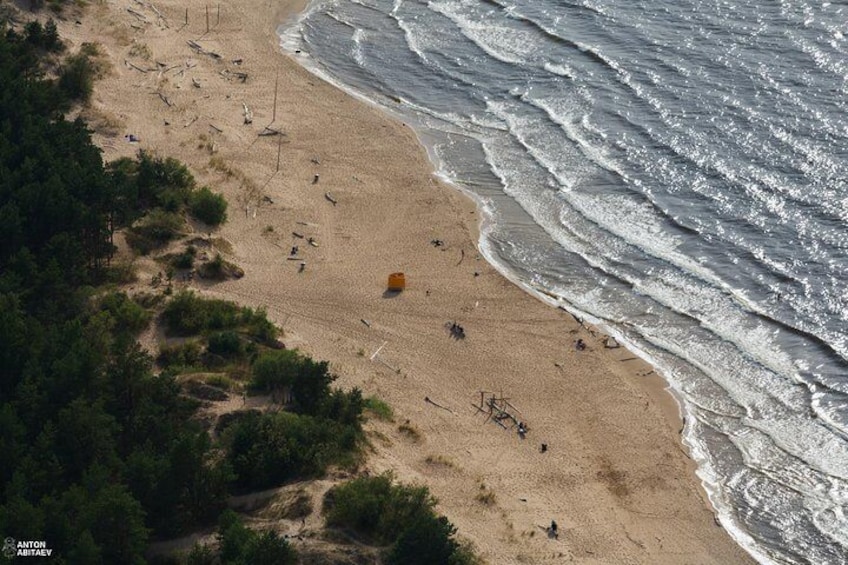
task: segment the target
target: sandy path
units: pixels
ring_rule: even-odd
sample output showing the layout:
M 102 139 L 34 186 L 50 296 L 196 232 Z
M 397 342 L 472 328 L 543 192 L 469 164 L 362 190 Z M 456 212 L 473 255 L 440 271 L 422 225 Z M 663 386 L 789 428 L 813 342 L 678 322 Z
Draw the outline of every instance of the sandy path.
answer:
M 344 386 L 358 386 L 387 400 L 422 436 L 416 441 L 399 432 L 396 424 L 377 423 L 370 468 L 393 469 L 403 479 L 425 482 L 441 501 L 440 508 L 490 563 L 745 563 L 751 561 L 715 522 L 679 440 L 680 423 L 671 400 L 649 368 L 622 349 L 609 350 L 564 312 L 546 306 L 505 280 L 476 254 L 478 212 L 466 198 L 434 181 L 426 156 L 409 128 L 322 82 L 279 53 L 274 29 L 282 14 L 257 0 L 221 4 L 220 23 L 213 4 L 211 32 L 205 32 L 204 2 L 155 0 L 162 21 L 146 0 L 118 0 L 90 6 L 76 26 L 71 19 L 61 25 L 63 37 L 102 42 L 113 63 L 113 72 L 98 84 L 90 114 L 100 119 L 96 137 L 108 160 L 146 148 L 188 162 L 200 180 L 227 194 L 231 218 L 220 234 L 233 245 L 228 258 L 246 270 L 243 279 L 209 287 L 206 292 L 255 306 L 266 306 L 272 319 L 285 326 L 284 341 L 331 363 Z M 526 441 L 487 422 L 472 408 L 480 389 L 501 392 L 519 408 L 530 428 Z M 283 130 L 281 171 L 275 172 L 277 138 L 256 135 L 271 121 L 275 77 L 280 77 L 276 126 Z M 410 287 L 396 298 L 382 296 L 388 273 L 404 270 Z M 458 320 L 469 336 L 463 341 L 451 340 L 443 324 Z M 539 528 L 555 518 L 562 527 L 560 540 L 549 540 Z M 299 275 L 296 261 L 285 261 L 292 244 L 298 244 L 307 269 Z M 477 500 L 481 483 L 495 496 L 490 506 Z M 291 236 L 292 230 L 317 239 L 317 249 Z M 380 357 L 399 372 L 368 359 L 386 341 Z M 243 124 L 243 102 L 254 112 L 253 124 Z M 581 336 L 590 348 L 577 354 L 572 345 Z M 221 58 L 193 50 L 188 39 Z M 423 401 L 426 396 L 448 408 L 448 412 Z M 130 132 L 141 139 L 136 145 L 122 138 Z M 339 203 L 335 207 L 323 197 L 328 190 Z M 434 237 L 447 242 L 443 248 L 429 245 Z M 547 454 L 538 452 L 541 441 L 550 444 Z M 445 461 L 426 462 L 428 456 L 441 456 Z M 187 6 L 190 25 L 183 26 Z

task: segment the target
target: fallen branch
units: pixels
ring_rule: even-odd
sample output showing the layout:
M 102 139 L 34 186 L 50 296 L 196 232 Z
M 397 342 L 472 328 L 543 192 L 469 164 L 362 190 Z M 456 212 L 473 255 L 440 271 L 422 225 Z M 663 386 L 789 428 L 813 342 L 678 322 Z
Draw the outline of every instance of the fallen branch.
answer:
M 266 136 L 285 135 L 279 130 L 277 130 L 266 126 L 265 129 L 258 134 L 260 136 Z
M 219 133 L 223 133 L 223 129 L 219 128 L 213 124 L 210 123 L 209 126 L 215 130 Z
M 129 67 L 139 71 L 143 73 L 147 73 L 155 69 L 145 69 L 140 67 L 125 59 L 125 65 Z
M 326 194 L 325 192 L 325 198 L 333 204 L 334 206 L 337 205 L 337 202 L 328 191 Z
M 454 415 L 453 411 L 446 407 L 435 402 L 428 397 L 425 397 L 425 402 L 444 410 L 449 412 Z
M 244 120 L 244 124 L 251 124 L 253 120 L 253 114 L 250 110 L 248 106 L 243 102 Z
M 146 23 L 150 22 L 149 21 L 146 16 L 136 11 L 131 8 L 127 8 L 128 12 L 142 21 Z
M 182 127 L 186 128 L 188 127 L 198 120 L 198 116 L 194 116 L 190 121 L 183 125 L 185 126 Z
M 168 107 L 172 107 L 173 103 L 164 95 L 160 92 L 158 93 L 157 93 L 160 98 Z

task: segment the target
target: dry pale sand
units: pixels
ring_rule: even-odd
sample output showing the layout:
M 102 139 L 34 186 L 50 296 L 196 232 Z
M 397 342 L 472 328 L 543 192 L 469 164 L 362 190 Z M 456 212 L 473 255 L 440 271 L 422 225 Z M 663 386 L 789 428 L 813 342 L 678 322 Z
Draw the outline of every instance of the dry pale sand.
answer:
M 107 160 L 147 149 L 188 162 L 201 181 L 225 193 L 230 203 L 230 220 L 220 233 L 232 246 L 226 257 L 245 269 L 245 278 L 204 288 L 204 292 L 268 309 L 271 318 L 284 327 L 286 344 L 331 362 L 342 386 L 358 386 L 392 404 L 398 421 L 374 424 L 371 470 L 393 469 L 401 479 L 427 484 L 440 501 L 439 508 L 490 563 L 747 563 L 751 560 L 717 524 L 680 441 L 676 407 L 651 369 L 623 349 L 610 350 L 567 314 L 538 301 L 501 277 L 476 251 L 478 214 L 473 204 L 457 192 L 434 181 L 425 153 L 409 128 L 314 77 L 279 50 L 274 28 L 285 14 L 303 7 L 295 2 L 282 7 L 252 0 L 209 5 L 210 32 L 206 32 L 206 4 L 199 0 L 110 0 L 92 5 L 62 23 L 60 31 L 76 45 L 88 40 L 102 43 L 114 67 L 98 85 L 88 115 Z M 488 422 L 472 408 L 481 389 L 503 393 L 520 410 L 531 431 L 525 440 Z M 280 171 L 275 173 L 279 138 L 257 136 L 272 121 L 275 78 L 280 81 L 275 126 L 283 130 Z M 387 274 L 404 270 L 410 287 L 397 297 L 383 297 Z M 464 341 L 451 340 L 444 323 L 459 320 L 468 335 Z M 295 243 L 307 265 L 303 273 L 286 256 Z M 543 529 L 554 518 L 561 526 L 560 540 L 548 539 Z M 417 439 L 397 430 L 405 420 L 421 434 Z M 291 236 L 293 231 L 316 238 L 317 248 Z M 589 343 L 588 350 L 578 353 L 572 345 L 579 336 Z M 198 52 L 187 44 L 190 39 L 221 58 Z M 253 113 L 253 124 L 244 125 L 244 102 Z M 383 343 L 379 363 L 368 358 Z M 141 143 L 128 143 L 124 134 L 138 135 Z M 429 244 L 435 237 L 447 243 L 440 249 Z M 540 442 L 549 443 L 548 453 L 539 453 Z M 339 204 L 324 199 L 328 190 Z M 427 396 L 446 409 L 424 402 Z

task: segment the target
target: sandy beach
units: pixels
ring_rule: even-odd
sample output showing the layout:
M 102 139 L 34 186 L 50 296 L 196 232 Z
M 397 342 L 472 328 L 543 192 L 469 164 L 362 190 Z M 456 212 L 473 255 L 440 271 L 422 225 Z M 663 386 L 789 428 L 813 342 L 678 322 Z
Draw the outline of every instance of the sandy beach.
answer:
M 440 501 L 439 508 L 489 563 L 752 563 L 717 522 L 680 438 L 681 423 L 675 402 L 650 367 L 623 348 L 605 349 L 603 333 L 581 326 L 570 314 L 540 302 L 497 273 L 477 252 L 479 210 L 458 191 L 436 181 L 425 152 L 409 127 L 313 76 L 279 50 L 276 25 L 304 7 L 301 0 L 272 5 L 254 0 L 209 6 L 198 0 L 120 0 L 92 5 L 61 23 L 60 33 L 74 43 L 101 42 L 112 64 L 110 72 L 97 84 L 91 106 L 84 111 L 107 161 L 146 149 L 187 162 L 201 183 L 225 194 L 230 204 L 228 223 L 218 232 L 226 258 L 245 270 L 243 279 L 199 287 L 207 294 L 267 308 L 270 318 L 283 327 L 285 344 L 330 362 L 343 387 L 357 386 L 392 405 L 396 421 L 369 424 L 373 448 L 366 466 L 375 473 L 391 468 L 401 480 L 426 484 Z M 498 426 L 477 411 L 481 389 L 509 398 L 529 428 L 525 439 Z M 385 295 L 387 274 L 404 271 L 408 288 L 398 295 Z M 145 287 L 158 267 L 143 259 L 137 288 Z M 452 339 L 446 325 L 456 321 L 465 328 L 466 339 Z M 561 526 L 559 539 L 549 539 L 543 529 L 554 519 Z M 267 127 L 284 132 L 282 136 L 260 135 Z M 293 245 L 299 248 L 297 261 L 286 260 Z M 584 351 L 574 350 L 577 338 L 588 344 Z

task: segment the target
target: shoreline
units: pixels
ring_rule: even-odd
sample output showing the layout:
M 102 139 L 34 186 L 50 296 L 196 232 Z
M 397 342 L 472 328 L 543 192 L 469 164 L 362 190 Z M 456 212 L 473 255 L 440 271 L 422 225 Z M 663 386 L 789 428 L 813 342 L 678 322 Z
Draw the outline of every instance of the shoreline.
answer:
M 626 349 L 604 350 L 597 337 L 478 258 L 481 210 L 465 193 L 434 179 L 433 166 L 413 129 L 328 84 L 280 52 L 275 26 L 307 6 L 302 0 L 273 7 L 251 0 L 243 5 L 226 7 L 220 26 L 207 35 L 195 21 L 180 33 L 177 25 L 128 27 L 131 17 L 119 6 L 91 6 L 81 27 L 63 24 L 78 42 L 102 39 L 115 63 L 115 71 L 96 86 L 94 108 L 118 116 L 125 131 L 139 132 L 140 147 L 99 133 L 95 138 L 109 160 L 145 147 L 187 162 L 201 182 L 225 193 L 230 203 L 230 221 L 219 233 L 233 248 L 227 256 L 246 270 L 244 279 L 207 287 L 205 293 L 268 309 L 269 317 L 283 327 L 285 344 L 331 362 L 342 386 L 358 386 L 392 404 L 400 422 L 408 420 L 421 434 L 415 441 L 398 432 L 396 424 L 373 423 L 375 452 L 368 457 L 369 470 L 393 469 L 399 478 L 426 483 L 440 500 L 439 506 L 483 557 L 494 563 L 556 562 L 567 556 L 579 562 L 742 563 L 753 561 L 714 521 L 692 461 L 683 451 L 678 407 L 645 361 L 631 362 Z M 478 417 L 469 406 L 479 389 L 504 391 L 526 415 L 532 438 L 525 442 Z M 144 75 L 118 63 L 141 41 L 152 51 L 151 60 L 186 61 L 184 77 Z M 322 245 L 308 256 L 306 273 L 299 274 L 284 259 L 292 228 L 310 231 Z M 263 143 L 255 134 L 269 120 L 276 73 L 282 84 L 283 145 Z M 400 297 L 383 298 L 386 274 L 405 270 L 410 284 Z M 555 517 L 564 528 L 561 541 L 542 539 L 535 528 Z M 470 333 L 466 342 L 451 342 L 442 324 L 459 318 Z M 221 74 L 237 56 L 245 58 L 238 68 L 252 76 L 242 85 Z M 196 54 L 185 45 L 190 38 L 223 55 L 223 63 Z M 166 1 L 156 7 L 181 24 L 182 5 Z M 256 116 L 254 127 L 241 123 L 241 103 L 250 104 Z M 497 496 L 490 506 L 476 500 L 481 484 Z M 279 147 L 285 147 L 285 165 L 277 175 L 272 163 Z M 156 267 L 140 261 L 140 288 Z M 230 176 L 210 164 L 217 157 L 238 173 Z M 382 361 L 397 371 L 368 360 L 383 341 Z M 421 401 L 425 394 L 450 408 L 442 412 Z M 590 348 L 576 355 L 571 344 L 580 335 Z M 428 454 L 453 463 L 436 467 L 424 459 Z M 202 13 L 203 3 L 188 1 L 193 15 Z M 175 104 L 164 107 L 156 93 L 166 93 Z M 436 250 L 428 242 L 438 236 L 448 244 Z M 329 206 L 324 191 L 332 192 L 340 204 Z M 552 449 L 542 456 L 536 446 L 549 441 Z M 202 85 L 193 89 L 189 75 Z

